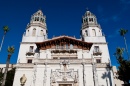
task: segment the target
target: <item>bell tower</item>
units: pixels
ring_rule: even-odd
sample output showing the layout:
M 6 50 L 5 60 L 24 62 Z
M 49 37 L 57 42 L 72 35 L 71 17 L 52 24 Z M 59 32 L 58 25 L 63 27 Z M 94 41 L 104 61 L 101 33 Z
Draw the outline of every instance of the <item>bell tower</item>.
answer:
M 22 41 L 20 45 L 19 53 L 17 63 L 32 63 L 34 62 L 34 58 L 37 57 L 38 57 L 38 53 L 36 44 L 34 43 L 38 42 L 42 42 L 46 40 L 48 40 L 47 37 L 47 30 L 46 21 L 46 17 L 41 10 L 39 10 L 31 16 L 30 23 L 27 24 L 26 30 L 23 35 Z
M 105 42 L 104 36 L 102 34 L 102 30 L 100 26 L 97 21 L 97 19 L 95 15 L 89 11 L 85 11 L 87 12 L 83 15 L 85 16 L 82 16 L 82 21 L 81 36 L 83 41 L 90 42 L 99 42 L 97 41 L 101 42 Z M 102 39 L 100 41 L 97 39 Z
M 46 16 L 44 16 L 42 11 L 40 10 L 39 10 L 31 16 L 31 18 L 30 23 L 27 24 L 26 31 L 23 36 L 22 42 L 41 42 L 47 39 L 47 31 L 46 20 Z

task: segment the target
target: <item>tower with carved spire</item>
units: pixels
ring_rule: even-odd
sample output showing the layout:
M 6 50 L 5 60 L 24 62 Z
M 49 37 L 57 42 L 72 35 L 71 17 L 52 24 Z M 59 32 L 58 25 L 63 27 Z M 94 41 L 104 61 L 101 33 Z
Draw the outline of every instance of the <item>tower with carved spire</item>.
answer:
M 43 12 L 40 10 L 39 10 L 31 16 L 31 18 L 30 23 L 27 24 L 26 31 L 23 36 L 22 42 L 41 42 L 47 39 L 47 31 L 46 20 L 46 16 L 44 16 Z
M 102 30 L 100 26 L 97 21 L 97 19 L 95 15 L 89 11 L 86 11 L 84 15 L 83 17 L 82 15 L 82 21 L 81 36 L 83 41 L 88 42 L 106 42 L 105 38 L 102 33 Z
M 22 41 L 20 45 L 19 53 L 17 63 L 25 63 L 32 62 L 32 63 L 34 62 L 34 58 L 37 57 L 37 47 L 35 43 L 38 42 L 42 42 L 46 40 L 47 40 L 47 28 L 46 21 L 46 17 L 41 10 L 39 10 L 31 16 L 30 23 L 27 24 L 26 30 L 23 35 Z M 30 57 L 32 58 L 29 58 Z

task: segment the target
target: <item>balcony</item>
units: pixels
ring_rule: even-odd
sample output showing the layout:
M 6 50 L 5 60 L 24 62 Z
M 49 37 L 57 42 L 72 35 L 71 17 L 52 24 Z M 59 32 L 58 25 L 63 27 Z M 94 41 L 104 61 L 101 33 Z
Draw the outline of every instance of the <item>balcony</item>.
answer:
M 33 55 L 34 57 L 35 52 L 31 51 L 27 51 L 26 53 L 26 57 L 28 55 L 29 56 Z
M 93 52 L 93 56 L 94 55 L 98 56 L 96 55 L 102 55 L 102 54 L 101 50 L 96 51 L 98 50 L 94 50 Z
M 75 49 L 54 49 L 50 51 L 52 52 L 50 53 L 77 53 L 77 50 Z

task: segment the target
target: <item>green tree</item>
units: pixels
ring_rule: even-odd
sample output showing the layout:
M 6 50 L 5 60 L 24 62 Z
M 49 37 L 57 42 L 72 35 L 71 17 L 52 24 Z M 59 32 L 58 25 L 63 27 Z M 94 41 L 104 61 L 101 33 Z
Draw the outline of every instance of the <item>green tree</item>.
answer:
M 15 73 L 15 68 L 13 68 L 7 72 L 7 78 L 5 84 L 5 86 L 12 86 L 13 84 L 14 77 Z M 0 72 L 0 85 L 1 86 L 2 83 L 1 82 L 2 82 L 4 73 Z
M 130 73 L 129 75 L 130 71 L 130 61 L 129 60 L 125 60 L 123 57 L 123 55 L 124 49 L 119 47 L 117 48 L 116 49 L 116 53 L 114 54 L 116 57 L 118 64 L 119 64 L 117 74 L 118 74 L 117 78 L 125 82 L 123 83 L 126 84 L 127 84 L 128 86 L 130 78 Z
M 129 53 L 128 53 L 128 49 L 126 41 L 125 35 L 128 31 L 129 30 L 121 29 L 119 30 L 120 34 L 124 39 L 126 50 L 127 56 L 128 54 L 128 59 L 130 60 Z
M 5 86 L 6 79 L 8 68 L 9 68 L 10 60 L 11 57 L 14 52 L 15 49 L 14 46 L 9 46 L 7 50 L 8 51 L 8 55 L 6 63 L 6 67 L 4 73 L 2 84 L 2 86 Z
M 13 86 L 13 82 L 15 73 L 15 68 L 13 68 L 7 72 L 7 76 L 5 84 L 5 86 Z
M 6 34 L 9 30 L 8 26 L 4 26 L 3 29 L 4 33 L 1 44 L 0 48 L 0 52 L 1 51 L 4 40 Z
M 0 86 L 1 86 L 1 85 L 3 78 L 3 74 L 1 70 L 0 73 Z

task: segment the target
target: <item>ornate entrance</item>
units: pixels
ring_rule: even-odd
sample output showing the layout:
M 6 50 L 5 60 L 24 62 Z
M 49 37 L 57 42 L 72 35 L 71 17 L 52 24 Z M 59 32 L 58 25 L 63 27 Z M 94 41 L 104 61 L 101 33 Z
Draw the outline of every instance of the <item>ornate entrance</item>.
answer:
M 78 70 L 76 71 L 73 70 L 75 69 L 69 69 L 68 67 L 69 61 L 64 60 L 64 61 L 59 64 L 64 65 L 59 69 L 55 69 L 55 71 L 52 71 L 51 69 L 51 78 L 50 76 L 51 80 L 50 78 L 51 82 L 51 86 L 78 86 L 78 77 L 79 79 L 78 74 Z
M 72 86 L 72 84 L 59 84 L 59 86 Z

